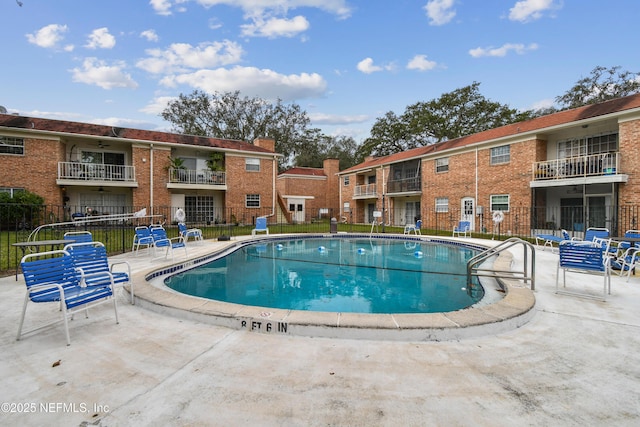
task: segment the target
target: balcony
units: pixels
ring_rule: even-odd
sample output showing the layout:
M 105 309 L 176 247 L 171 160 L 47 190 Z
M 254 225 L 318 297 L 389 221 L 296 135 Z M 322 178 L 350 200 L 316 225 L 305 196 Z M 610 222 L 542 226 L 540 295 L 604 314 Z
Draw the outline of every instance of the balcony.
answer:
M 538 162 L 533 164 L 533 181 L 589 177 L 615 175 L 621 174 L 619 166 L 620 162 L 620 153 L 609 153 L 605 154 L 599 154 Z
M 88 184 L 113 183 L 135 183 L 135 167 L 131 166 L 74 162 L 58 162 L 58 184 L 65 185 L 80 184 L 84 182 Z
M 186 188 L 183 186 L 189 186 L 189 187 L 197 185 L 212 186 L 226 186 L 226 173 L 221 171 L 199 170 L 177 169 L 171 167 L 168 171 L 169 175 L 169 188 Z
M 354 189 L 354 198 L 362 198 L 360 199 L 369 198 L 377 198 L 376 184 L 367 184 L 365 185 L 356 185 Z
M 413 178 L 408 178 L 393 180 L 388 181 L 387 186 L 387 193 L 391 194 L 396 193 L 417 193 L 421 192 L 421 177 L 411 177 Z

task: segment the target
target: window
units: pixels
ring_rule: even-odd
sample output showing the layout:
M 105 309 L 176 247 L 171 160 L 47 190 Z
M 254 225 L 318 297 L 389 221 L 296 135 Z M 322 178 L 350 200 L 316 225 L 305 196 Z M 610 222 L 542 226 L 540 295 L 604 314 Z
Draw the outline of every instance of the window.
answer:
M 260 159 L 256 158 L 246 158 L 245 161 L 245 170 L 248 171 L 252 171 L 259 172 L 260 170 Z
M 588 155 L 614 153 L 618 150 L 618 133 L 610 133 L 601 135 L 562 141 L 559 141 L 557 146 L 558 153 L 557 157 L 560 159 L 578 157 Z
M 349 176 L 345 176 L 343 180 L 344 186 L 348 186 L 349 184 Z
M 216 214 L 214 206 L 215 206 L 215 201 L 213 196 L 193 196 L 185 195 L 185 206 L 186 222 L 203 222 L 205 221 L 210 222 L 220 220 Z
M 258 194 L 248 194 L 247 193 L 246 198 L 245 206 L 248 208 L 252 207 L 253 208 L 259 208 L 260 206 L 260 195 Z
M 510 148 L 509 144 L 504 146 L 496 147 L 491 149 L 491 155 L 490 164 L 494 165 L 499 164 L 508 163 L 510 160 Z
M 435 166 L 436 164 L 436 173 L 447 172 L 449 169 L 449 159 L 447 156 L 446 158 L 442 158 L 436 159 Z
M 295 204 L 290 203 L 289 206 L 289 210 L 290 212 L 294 212 L 295 210 Z
M 376 175 L 371 175 L 367 177 L 368 181 L 367 183 L 370 184 L 375 184 L 376 182 Z
M 125 163 L 124 153 L 104 152 L 95 152 L 83 151 L 81 155 L 81 159 L 82 163 L 100 164 L 117 165 L 123 166 Z
M 509 212 L 509 195 L 492 195 L 490 198 L 490 205 L 491 203 L 490 210 L 493 211 L 498 211 Z
M 449 210 L 449 202 L 448 198 L 444 197 L 439 197 L 441 198 L 436 198 L 435 203 L 435 211 L 438 212 L 448 212 Z
M 8 193 L 12 199 L 17 193 L 18 193 L 26 191 L 22 188 L 16 188 L 4 187 L 0 187 L 0 193 Z
M 23 138 L 19 138 L 3 136 L 0 135 L 0 154 L 13 154 L 24 155 L 24 142 Z

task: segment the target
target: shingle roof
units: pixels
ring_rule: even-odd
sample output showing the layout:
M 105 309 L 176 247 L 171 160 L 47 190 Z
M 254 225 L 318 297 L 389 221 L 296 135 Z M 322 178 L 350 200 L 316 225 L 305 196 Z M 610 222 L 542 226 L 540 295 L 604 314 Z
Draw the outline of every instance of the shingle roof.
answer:
M 316 168 L 302 167 L 293 167 L 279 174 L 279 176 L 290 175 L 314 176 L 321 177 L 325 177 L 326 175 L 323 169 Z
M 119 138 L 143 141 L 171 143 L 245 151 L 264 153 L 271 153 L 271 151 L 244 141 L 213 138 L 198 136 L 137 129 L 85 123 L 47 119 L 7 114 L 0 114 L 0 126 L 24 129 L 94 136 L 109 138 Z
M 640 108 L 640 94 L 629 96 L 608 101 L 599 104 L 589 105 L 536 118 L 503 126 L 474 134 L 422 147 L 416 148 L 387 156 L 371 159 L 339 172 L 342 174 L 419 157 L 436 151 L 440 152 L 447 150 L 524 133 L 531 132 L 605 115 Z

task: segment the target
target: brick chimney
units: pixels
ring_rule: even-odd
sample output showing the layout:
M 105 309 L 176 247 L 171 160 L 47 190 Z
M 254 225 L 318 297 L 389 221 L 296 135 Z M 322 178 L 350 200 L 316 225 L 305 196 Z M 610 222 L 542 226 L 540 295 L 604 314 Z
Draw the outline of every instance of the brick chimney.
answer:
M 254 145 L 262 148 L 266 149 L 271 152 L 275 152 L 275 140 L 270 138 L 256 138 L 254 141 Z

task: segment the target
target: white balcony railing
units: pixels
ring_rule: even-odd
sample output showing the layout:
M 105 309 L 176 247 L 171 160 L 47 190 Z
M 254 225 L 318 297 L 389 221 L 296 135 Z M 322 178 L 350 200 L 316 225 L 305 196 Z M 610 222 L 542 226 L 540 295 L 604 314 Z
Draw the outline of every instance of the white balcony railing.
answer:
M 599 154 L 538 162 L 533 164 L 533 180 L 562 179 L 576 177 L 611 175 L 620 174 L 620 153 L 608 153 L 606 154 Z
M 206 170 L 193 170 L 169 168 L 169 182 L 173 183 L 192 184 L 226 185 L 226 173 L 222 172 Z
M 135 167 L 131 166 L 105 164 L 101 164 L 74 162 L 58 162 L 58 179 L 63 179 L 85 181 L 110 181 L 135 182 Z
M 367 184 L 365 185 L 359 185 L 355 186 L 354 192 L 354 196 L 357 197 L 371 196 L 375 196 L 377 195 L 376 188 L 376 184 Z

